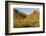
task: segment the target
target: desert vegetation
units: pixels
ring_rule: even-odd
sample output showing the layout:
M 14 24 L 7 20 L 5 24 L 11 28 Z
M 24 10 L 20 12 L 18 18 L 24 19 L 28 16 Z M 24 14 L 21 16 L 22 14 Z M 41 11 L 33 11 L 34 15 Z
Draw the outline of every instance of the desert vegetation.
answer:
M 14 28 L 18 28 L 29 27 L 39 27 L 40 19 L 39 21 L 40 16 L 39 18 L 40 13 L 37 11 L 33 11 L 33 13 L 29 15 L 23 14 L 25 13 L 22 13 L 19 11 L 15 9 L 14 10 Z

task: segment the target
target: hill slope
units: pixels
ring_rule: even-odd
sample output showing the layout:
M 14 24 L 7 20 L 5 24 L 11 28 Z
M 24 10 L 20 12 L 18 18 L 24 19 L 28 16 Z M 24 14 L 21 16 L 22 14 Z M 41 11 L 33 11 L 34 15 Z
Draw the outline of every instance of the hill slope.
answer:
M 39 17 L 40 13 L 35 11 L 33 13 L 24 17 L 23 15 L 23 18 L 20 14 L 16 13 L 14 14 L 18 14 L 14 16 L 14 26 L 15 28 L 24 27 L 39 27 Z M 16 18 L 17 16 L 18 18 Z M 19 17 L 19 16 L 20 16 L 21 17 Z

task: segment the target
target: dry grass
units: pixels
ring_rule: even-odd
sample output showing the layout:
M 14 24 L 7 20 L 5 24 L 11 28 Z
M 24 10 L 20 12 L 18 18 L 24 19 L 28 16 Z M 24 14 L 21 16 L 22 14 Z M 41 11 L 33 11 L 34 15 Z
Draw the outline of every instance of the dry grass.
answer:
M 33 12 L 32 14 L 25 16 L 27 17 L 22 17 L 22 16 L 18 14 L 14 15 L 14 28 L 25 27 L 39 27 L 39 20 L 40 22 L 39 17 L 40 14 L 37 12 Z

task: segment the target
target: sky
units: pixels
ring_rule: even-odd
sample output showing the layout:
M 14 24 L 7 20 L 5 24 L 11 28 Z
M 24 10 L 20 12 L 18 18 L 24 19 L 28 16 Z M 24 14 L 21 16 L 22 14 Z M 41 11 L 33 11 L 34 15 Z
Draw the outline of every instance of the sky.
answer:
M 36 8 L 16 8 L 23 13 L 27 14 L 28 15 L 32 13 L 32 11 L 36 10 Z

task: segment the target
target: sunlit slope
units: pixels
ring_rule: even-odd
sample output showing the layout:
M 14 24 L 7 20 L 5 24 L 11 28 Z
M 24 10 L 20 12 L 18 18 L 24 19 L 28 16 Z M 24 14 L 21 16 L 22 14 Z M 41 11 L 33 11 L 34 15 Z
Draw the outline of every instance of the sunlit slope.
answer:
M 26 17 L 24 14 L 24 16 L 20 14 L 18 13 L 14 13 L 17 15 L 14 15 L 14 26 L 15 28 L 24 27 L 38 27 L 39 25 L 39 21 L 40 15 L 39 17 L 40 13 L 35 11 L 31 14 L 30 15 L 26 15 Z

